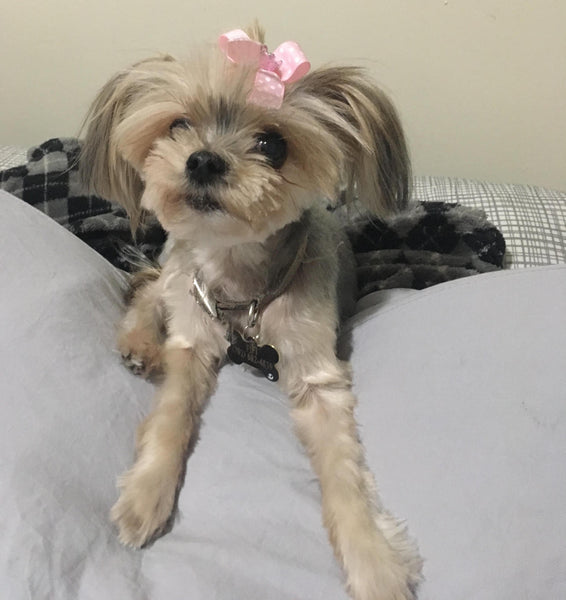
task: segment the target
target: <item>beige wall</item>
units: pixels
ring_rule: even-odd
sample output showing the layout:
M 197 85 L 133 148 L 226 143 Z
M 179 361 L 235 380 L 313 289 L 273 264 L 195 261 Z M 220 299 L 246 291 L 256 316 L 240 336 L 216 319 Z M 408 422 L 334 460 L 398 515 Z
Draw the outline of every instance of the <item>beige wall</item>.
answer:
M 210 0 L 3 0 L 0 15 L 0 51 L 3 63 L 0 90 L 0 144 L 30 145 L 52 136 L 75 135 L 90 99 L 111 73 L 137 59 L 162 50 L 181 55 L 195 43 L 214 40 L 217 34 L 258 17 L 267 29 L 268 41 L 272 46 L 288 38 L 299 41 L 314 65 L 333 60 L 364 63 L 392 96 L 402 114 L 412 151 L 416 174 L 454 175 L 489 180 L 541 184 L 566 190 L 566 2 L 562 0 L 332 0 L 320 1 Z

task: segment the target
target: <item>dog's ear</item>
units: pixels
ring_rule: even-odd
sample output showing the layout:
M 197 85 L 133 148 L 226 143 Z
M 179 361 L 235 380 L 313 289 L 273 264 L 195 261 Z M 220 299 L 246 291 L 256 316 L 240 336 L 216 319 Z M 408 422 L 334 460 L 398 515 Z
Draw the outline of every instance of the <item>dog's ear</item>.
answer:
M 121 204 L 128 212 L 133 232 L 138 228 L 142 212 L 140 202 L 144 187 L 142 173 L 143 164 L 155 139 L 166 133 L 171 122 L 183 112 L 178 104 L 163 96 L 163 91 L 167 85 L 165 79 L 172 69 L 168 68 L 173 61 L 169 56 L 138 63 L 128 70 L 118 73 L 101 90 L 89 110 L 84 125 L 86 133 L 81 152 L 80 161 L 81 177 L 88 192 Z
M 343 154 L 343 168 L 347 200 L 357 197 L 373 214 L 382 215 L 406 206 L 410 195 L 411 179 L 410 159 L 402 127 L 396 109 L 384 92 L 371 82 L 362 69 L 354 67 L 326 67 L 312 71 L 292 87 L 288 96 L 301 98 L 301 103 L 337 141 Z

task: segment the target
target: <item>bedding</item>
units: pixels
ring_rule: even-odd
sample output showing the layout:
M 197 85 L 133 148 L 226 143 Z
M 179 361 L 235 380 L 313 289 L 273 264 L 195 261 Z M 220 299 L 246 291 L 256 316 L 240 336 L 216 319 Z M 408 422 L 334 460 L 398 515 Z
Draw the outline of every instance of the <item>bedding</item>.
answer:
M 107 513 L 117 496 L 114 478 L 130 464 L 135 426 L 149 409 L 154 388 L 123 368 L 114 349 L 115 324 L 122 312 L 125 275 L 49 217 L 1 190 L 0 257 L 3 284 L 0 288 L 0 421 L 3 429 L 0 438 L 0 590 L 10 600 L 36 599 L 199 600 L 243 598 L 250 600 L 345 600 L 341 573 L 334 560 L 321 523 L 318 486 L 292 429 L 286 401 L 275 385 L 235 365 L 226 365 L 204 418 L 201 437 L 189 461 L 175 529 L 144 551 L 120 547 Z M 344 329 L 344 340 L 350 339 L 360 432 L 385 503 L 406 520 L 426 559 L 420 600 L 507 600 L 566 597 L 566 479 L 563 474 L 566 457 L 566 264 L 503 270 L 436 285 L 425 290 L 391 290 L 368 295 Z
M 566 190 L 560 191 L 537 186 L 514 184 L 501 184 L 453 178 L 431 177 L 415 177 L 414 182 L 414 196 L 423 202 L 440 201 L 450 201 L 485 211 L 503 234 L 507 245 L 508 267 L 519 268 L 552 264 L 562 264 L 566 262 Z
M 490 224 L 482 211 L 444 202 L 415 203 L 399 214 L 385 220 L 377 220 L 364 213 L 359 206 L 337 207 L 338 216 L 345 220 L 358 262 L 358 286 L 362 295 L 378 289 L 410 287 L 419 289 L 445 281 L 502 268 L 506 243 L 497 228 Z M 138 230 L 134 242 L 126 212 L 110 200 L 86 194 L 81 183 L 78 168 L 82 141 L 75 138 L 54 138 L 28 150 L 26 163 L 0 172 L 0 188 L 10 192 L 44 212 L 88 244 L 119 268 L 130 270 L 132 254 L 156 261 L 165 242 L 165 234 L 157 220 L 151 214 L 144 217 L 144 227 Z
M 419 176 L 413 180 L 413 196 L 416 202 L 448 206 L 454 204 L 485 213 L 503 235 L 506 243 L 505 265 L 514 268 L 566 263 L 566 192 L 534 186 L 511 184 L 499 184 L 454 178 Z M 38 207 L 64 225 L 68 226 L 86 241 L 111 259 L 117 256 L 116 248 L 104 241 L 108 238 L 99 234 L 109 231 L 119 240 L 129 240 L 129 228 L 123 211 L 116 207 L 110 208 L 108 202 L 81 196 L 76 171 L 79 141 L 73 138 L 55 138 L 26 151 L 17 147 L 0 146 L 0 187 L 20 197 L 27 189 Z M 163 242 L 159 229 L 151 226 L 140 239 L 143 251 L 150 256 L 155 255 Z M 71 207 L 67 201 L 69 190 L 76 200 Z M 26 182 L 22 176 L 29 173 L 32 177 Z M 22 167 L 26 162 L 28 167 L 12 171 L 13 167 Z M 38 193 L 46 197 L 37 200 Z M 491 241 L 492 247 L 499 245 Z
M 24 164 L 27 159 L 27 149 L 22 147 L 14 146 L 4 146 L 0 145 L 0 169 L 4 170 Z

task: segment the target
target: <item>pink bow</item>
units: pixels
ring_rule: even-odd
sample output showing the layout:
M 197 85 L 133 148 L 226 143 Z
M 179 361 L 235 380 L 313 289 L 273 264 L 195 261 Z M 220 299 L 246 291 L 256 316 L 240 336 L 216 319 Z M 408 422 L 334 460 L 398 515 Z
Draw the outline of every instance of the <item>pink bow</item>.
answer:
M 257 64 L 258 68 L 252 92 L 248 95 L 248 101 L 265 107 L 277 109 L 281 107 L 285 91 L 285 84 L 294 82 L 306 75 L 310 68 L 310 64 L 297 43 L 290 41 L 282 43 L 273 53 L 269 53 L 265 45 L 253 40 L 242 30 L 234 30 L 219 36 L 219 46 L 229 60 L 235 63 L 250 64 Z

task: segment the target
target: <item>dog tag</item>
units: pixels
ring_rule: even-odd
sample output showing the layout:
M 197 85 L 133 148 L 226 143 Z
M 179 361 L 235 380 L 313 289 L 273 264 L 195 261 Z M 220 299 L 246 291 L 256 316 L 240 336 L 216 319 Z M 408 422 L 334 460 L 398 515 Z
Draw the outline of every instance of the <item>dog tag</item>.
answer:
M 274 382 L 278 380 L 279 375 L 275 365 L 279 360 L 279 356 L 277 350 L 273 347 L 269 345 L 259 346 L 253 338 L 246 338 L 245 340 L 239 332 L 232 330 L 230 337 L 230 346 L 228 347 L 227 354 L 231 361 L 237 364 L 245 363 L 258 369 L 262 372 L 267 379 Z

